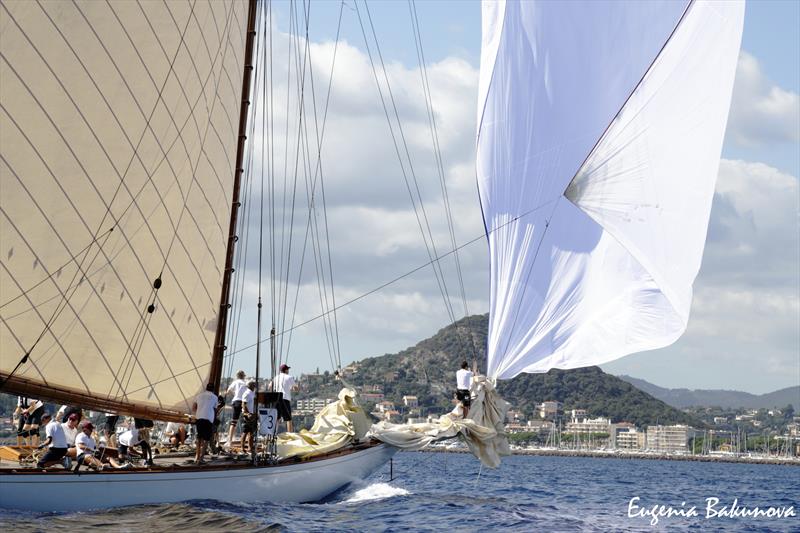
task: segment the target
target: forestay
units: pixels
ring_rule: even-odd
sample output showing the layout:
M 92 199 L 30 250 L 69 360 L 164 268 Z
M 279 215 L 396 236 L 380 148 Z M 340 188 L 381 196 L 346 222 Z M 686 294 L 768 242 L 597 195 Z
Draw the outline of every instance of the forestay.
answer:
M 16 371 L 6 390 L 17 390 L 26 383 L 81 394 L 99 401 L 111 400 L 146 408 L 190 411 L 192 398 L 207 382 L 220 297 L 236 155 L 248 7 L 246 0 L 222 2 L 4 2 L 0 8 L 2 32 L 0 174 L 2 181 L 2 268 L 0 272 L 0 376 L 7 376 L 31 347 L 30 359 Z M 161 289 L 153 288 L 160 276 Z
M 477 166 L 479 190 L 490 248 L 491 292 L 487 374 L 494 378 L 510 378 L 520 373 L 599 364 L 631 353 L 670 345 L 687 329 L 693 284 L 700 266 L 743 25 L 744 5 L 740 2 L 623 2 L 485 2 L 483 8 L 483 47 L 479 88 Z

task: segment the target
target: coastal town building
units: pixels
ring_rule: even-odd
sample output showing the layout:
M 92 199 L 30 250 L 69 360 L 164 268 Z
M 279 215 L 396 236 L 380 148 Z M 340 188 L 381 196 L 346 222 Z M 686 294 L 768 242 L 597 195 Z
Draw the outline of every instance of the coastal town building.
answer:
M 646 435 L 644 431 L 639 431 L 633 424 L 627 423 L 620 423 L 611 425 L 609 444 L 612 448 L 622 450 L 641 450 L 645 448 L 646 440 Z
M 646 433 L 646 448 L 649 450 L 664 453 L 672 453 L 687 452 L 689 439 L 693 438 L 698 433 L 695 429 L 685 425 L 675 425 L 669 426 L 657 425 L 648 427 Z
M 506 420 L 511 424 L 518 424 L 524 421 L 524 413 L 517 410 L 509 409 L 506 414 Z
M 587 418 L 587 411 L 584 409 L 575 409 L 571 410 L 571 418 L 573 422 L 579 422 Z
M 409 408 L 415 408 L 419 405 L 417 396 L 403 396 L 402 401 L 403 399 L 404 406 L 408 407 Z
M 555 425 L 552 421 L 544 420 L 528 420 L 526 424 L 527 431 L 537 431 L 541 433 L 549 433 L 555 429 Z
M 557 417 L 561 412 L 563 405 L 561 402 L 555 401 L 545 401 L 540 404 L 537 407 L 538 412 L 541 419 L 551 419 Z
M 296 410 L 300 413 L 313 413 L 315 414 L 322 410 L 325 406 L 335 401 L 333 398 L 310 398 L 308 399 L 298 399 L 296 403 Z
M 719 416 L 720 417 L 715 417 L 713 418 L 714 424 L 720 425 L 721 424 L 726 424 L 728 423 L 728 419 L 727 417 Z
M 609 434 L 611 429 L 611 423 L 609 419 L 603 417 L 599 417 L 595 419 L 589 419 L 587 418 L 580 421 L 570 421 L 566 426 L 564 432 L 568 434 L 579 434 L 584 435 L 600 433 L 604 433 Z
M 388 412 L 389 411 L 395 411 L 395 406 L 393 402 L 384 400 L 384 401 L 379 402 L 376 406 L 379 412 L 384 413 Z
M 351 376 L 358 373 L 361 365 L 359 362 L 354 362 L 349 365 L 341 369 L 342 376 Z
M 374 393 L 363 393 L 359 396 L 359 400 L 362 405 L 367 406 L 376 406 L 380 403 L 384 401 L 384 394 L 378 393 L 372 392 Z

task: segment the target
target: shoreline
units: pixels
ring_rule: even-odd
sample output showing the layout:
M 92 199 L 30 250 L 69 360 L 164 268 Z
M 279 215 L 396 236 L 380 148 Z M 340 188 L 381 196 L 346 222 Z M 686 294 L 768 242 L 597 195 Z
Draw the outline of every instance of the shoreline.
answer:
M 605 459 L 632 459 L 661 460 L 697 462 L 726 463 L 761 464 L 790 466 L 800 466 L 800 458 L 776 458 L 772 459 L 760 457 L 715 456 L 705 455 L 679 455 L 639 453 L 607 453 L 598 451 L 584 450 L 527 449 L 521 450 L 512 450 L 512 455 L 547 456 L 582 457 Z M 419 451 L 424 452 L 449 453 L 471 453 L 466 449 L 427 448 Z

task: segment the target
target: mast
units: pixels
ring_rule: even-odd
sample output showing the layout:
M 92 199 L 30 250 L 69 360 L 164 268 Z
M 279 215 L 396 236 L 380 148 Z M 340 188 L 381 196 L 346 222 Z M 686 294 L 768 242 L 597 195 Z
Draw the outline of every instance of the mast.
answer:
M 250 104 L 250 88 L 253 69 L 253 46 L 257 6 L 257 0 L 249 0 L 248 16 L 244 71 L 242 83 L 242 94 L 240 110 L 239 130 L 234 182 L 226 257 L 220 300 L 220 305 L 209 376 L 209 382 L 213 384 L 215 393 L 219 393 L 225 348 L 225 335 L 227 327 L 228 311 L 230 307 L 230 284 L 233 271 L 234 248 L 237 240 L 236 229 L 240 199 L 241 178 L 243 171 L 243 167 L 248 111 Z

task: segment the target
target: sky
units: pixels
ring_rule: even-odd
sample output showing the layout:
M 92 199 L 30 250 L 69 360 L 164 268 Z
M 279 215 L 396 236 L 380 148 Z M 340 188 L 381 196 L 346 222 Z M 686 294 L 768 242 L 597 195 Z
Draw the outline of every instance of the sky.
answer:
M 296 242 L 275 252 L 276 263 L 289 262 L 290 283 L 272 286 L 268 267 L 260 283 L 269 325 L 272 308 L 286 320 L 277 322 L 279 332 L 312 319 L 336 300 L 338 336 L 328 338 L 319 319 L 279 337 L 278 350 L 297 374 L 333 368 L 330 345 L 338 348 L 343 363 L 402 350 L 448 326 L 451 317 L 431 267 L 426 267 L 350 304 L 342 305 L 430 261 L 411 201 L 421 202 L 439 256 L 452 249 L 423 90 L 409 7 L 406 2 L 372 2 L 368 9 L 381 52 L 369 41 L 387 111 L 383 108 L 357 14 L 371 39 L 370 21 L 361 2 L 357 13 L 351 0 L 344 5 L 331 1 L 311 4 L 308 51 L 314 87 L 304 99 L 306 117 L 312 117 L 311 100 L 317 107 L 316 133 L 322 132 L 320 166 L 307 175 L 323 175 L 325 210 L 317 209 L 317 227 L 328 230 L 316 260 L 309 241 L 302 254 L 308 214 L 305 182 L 301 178 L 293 225 L 283 203 L 292 196 L 277 194 L 276 242 L 286 242 L 289 227 Z M 608 373 L 633 375 L 664 387 L 732 389 L 763 393 L 800 383 L 800 124 L 800 1 L 754 1 L 747 4 L 743 40 L 703 262 L 695 284 L 691 318 L 685 335 L 670 347 L 631 355 L 602 366 Z M 465 292 L 462 300 L 452 254 L 442 270 L 454 317 L 488 312 L 488 258 L 475 181 L 475 125 L 480 48 L 480 5 L 476 2 L 420 1 L 416 7 L 455 237 Z M 274 3 L 272 115 L 275 131 L 297 130 L 296 82 L 285 83 L 290 46 L 290 4 Z M 254 246 L 248 247 L 243 306 L 232 366 L 253 372 L 256 304 L 259 287 Z M 293 175 L 292 136 L 275 133 L 272 162 L 276 175 Z M 334 290 L 319 290 L 317 271 L 333 272 Z M 249 229 L 257 230 L 257 212 L 250 210 Z M 387 88 L 380 65 L 381 56 L 390 82 Z M 251 140 L 257 147 L 263 136 L 257 130 Z M 271 294 L 288 294 L 285 306 Z M 342 15 L 338 45 L 336 39 L 340 8 Z M 399 143 L 399 159 L 391 134 Z

